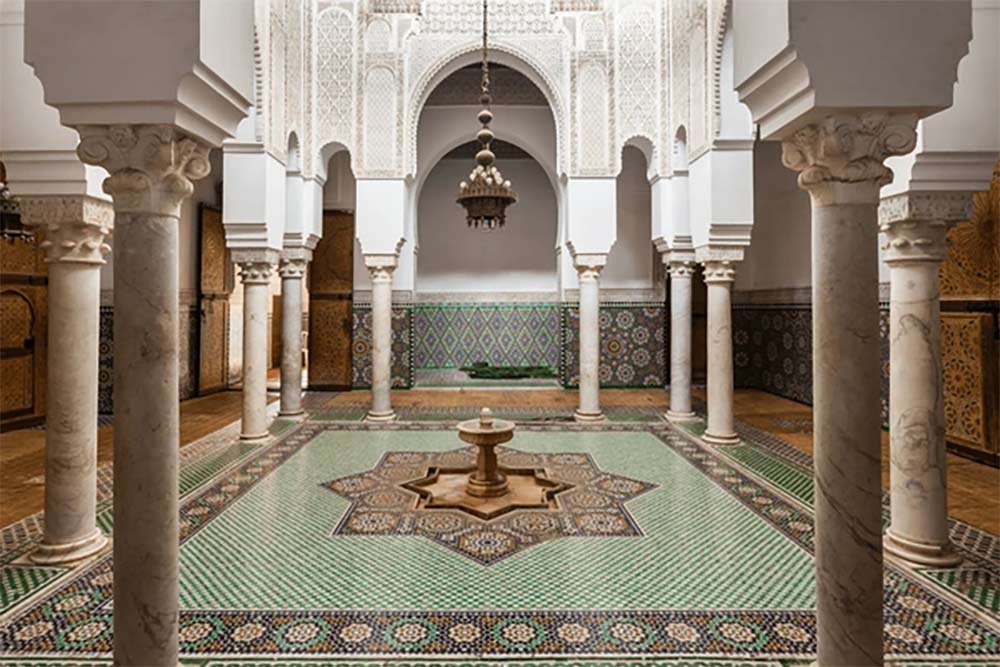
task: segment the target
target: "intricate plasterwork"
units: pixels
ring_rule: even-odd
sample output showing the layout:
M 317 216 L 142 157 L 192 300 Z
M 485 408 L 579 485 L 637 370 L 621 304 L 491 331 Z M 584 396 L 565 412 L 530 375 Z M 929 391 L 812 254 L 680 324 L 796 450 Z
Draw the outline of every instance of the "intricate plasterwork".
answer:
M 618 133 L 617 151 L 632 137 L 643 136 L 656 146 L 659 111 L 658 76 L 659 61 L 657 23 L 653 2 L 633 2 L 617 14 L 615 35 L 616 41 L 616 125 Z
M 102 167 L 111 174 L 103 183 L 103 190 L 113 197 L 115 212 L 120 213 L 144 213 L 179 217 L 181 202 L 193 193 L 193 181 L 207 176 L 210 170 L 207 145 L 180 133 L 175 127 L 168 125 L 113 125 L 109 126 L 81 126 L 77 128 L 81 138 L 77 153 L 84 163 Z
M 490 33 L 499 35 L 503 33 L 524 34 L 535 34 L 551 32 L 553 28 L 553 19 L 549 13 L 546 0 L 493 0 L 490 4 Z M 423 33 L 480 34 L 482 27 L 482 4 L 468 0 L 425 0 L 421 25 Z
M 287 43 L 285 29 L 285 0 L 270 0 L 268 49 L 270 74 L 268 91 L 267 120 L 268 132 L 264 141 L 267 150 L 284 162 L 287 158 L 287 140 L 285 104 L 286 88 L 286 73 Z
M 43 239 L 38 246 L 46 252 L 46 262 L 58 262 L 104 264 L 104 257 L 112 250 L 105 240 L 113 229 L 114 211 L 110 202 L 85 196 L 49 197 L 20 197 L 21 221 Z
M 887 156 L 907 154 L 914 148 L 916 141 L 916 114 L 892 114 L 885 112 L 868 112 L 859 114 L 837 114 L 826 117 L 821 122 L 809 125 L 795 133 L 789 141 L 783 142 L 782 162 L 786 167 L 800 172 L 798 179 L 800 187 L 806 189 L 817 184 L 829 182 L 854 183 L 868 181 L 879 187 L 892 181 L 892 171 L 882 163 Z
M 389 176 L 396 175 L 399 168 L 398 153 L 398 116 L 392 111 L 396 109 L 399 96 L 399 86 L 395 72 L 387 66 L 377 65 L 368 69 L 365 79 L 364 98 L 364 140 L 362 146 L 362 172 L 368 176 Z
M 354 144 L 354 118 L 355 42 L 354 17 L 348 12 L 338 8 L 331 8 L 322 12 L 317 18 L 317 73 L 316 82 L 317 98 L 316 102 L 317 128 L 316 150 L 320 149 L 329 142 L 338 142 L 351 148 Z
M 302 120 L 303 87 L 302 66 L 303 39 L 302 30 L 303 19 L 302 14 L 304 3 L 300 0 L 292 0 L 286 4 L 285 25 L 285 40 L 287 52 L 285 58 L 285 92 L 284 96 L 285 132 L 286 137 L 295 131 L 299 138 L 301 147 L 303 141 Z
M 574 172 L 580 175 L 606 175 L 614 171 L 611 164 L 609 145 L 609 128 L 610 122 L 607 74 L 605 64 L 601 59 L 593 58 L 578 63 L 579 72 L 576 78 L 577 82 L 575 94 L 576 110 L 576 160 Z
M 549 106 L 545 96 L 530 80 L 518 71 L 508 68 L 490 68 L 490 91 L 493 105 Z M 481 72 L 478 66 L 463 68 L 448 76 L 442 83 L 435 87 L 427 99 L 426 106 L 480 105 L 480 82 Z
M 368 23 L 365 33 L 365 49 L 367 53 L 385 53 L 392 51 L 392 27 L 389 21 L 383 18 L 372 18 Z

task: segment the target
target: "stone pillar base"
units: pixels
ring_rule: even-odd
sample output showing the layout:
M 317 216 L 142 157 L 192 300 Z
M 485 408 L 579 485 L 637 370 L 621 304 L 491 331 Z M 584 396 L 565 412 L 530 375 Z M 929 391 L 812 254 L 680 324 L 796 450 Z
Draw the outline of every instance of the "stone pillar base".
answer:
M 305 412 L 304 409 L 300 409 L 292 411 L 278 411 L 278 417 L 289 419 L 304 419 Z
M 674 422 L 682 422 L 691 421 L 697 418 L 696 412 L 676 412 L 668 410 L 665 414 L 665 418 L 669 421 Z
M 574 413 L 574 418 L 577 423 L 602 423 L 607 421 L 607 418 L 603 412 L 584 412 L 578 409 Z
M 52 544 L 40 543 L 29 556 L 31 562 L 44 565 L 63 564 L 81 560 L 95 555 L 104 550 L 110 543 L 109 539 L 96 527 L 93 533 L 82 539 L 72 542 L 60 544 Z
M 950 543 L 942 545 L 916 542 L 894 535 L 891 528 L 884 534 L 883 547 L 886 552 L 910 563 L 921 565 L 927 565 L 941 567 L 953 567 L 959 565 L 963 560 Z
M 718 445 L 735 445 L 740 443 L 741 441 L 738 435 L 717 435 L 706 432 L 702 435 L 702 440 L 709 444 Z
M 398 420 L 398 415 L 392 410 L 383 412 L 369 411 L 364 420 L 365 422 L 376 423 L 392 422 Z
M 270 433 L 266 431 L 258 434 L 245 434 L 241 433 L 239 437 L 241 441 L 246 442 L 258 442 L 266 440 L 270 437 Z

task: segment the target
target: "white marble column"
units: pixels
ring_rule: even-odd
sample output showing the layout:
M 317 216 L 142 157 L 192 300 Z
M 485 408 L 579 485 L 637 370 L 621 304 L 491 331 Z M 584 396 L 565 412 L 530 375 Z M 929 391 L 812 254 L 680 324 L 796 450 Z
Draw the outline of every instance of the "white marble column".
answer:
M 100 270 L 109 247 L 104 241 L 114 225 L 114 212 L 110 202 L 83 196 L 53 197 L 21 197 L 22 220 L 40 236 L 48 267 L 48 307 L 46 431 L 45 436 L 45 517 L 43 539 L 30 556 L 33 561 L 43 564 L 67 563 L 91 556 L 105 547 L 108 541 L 96 524 L 97 419 Z
M 693 275 L 695 271 L 694 257 L 681 256 L 677 252 L 665 256 L 669 267 L 671 320 L 670 325 L 670 401 L 667 417 L 672 420 L 681 421 L 688 420 L 696 416 L 692 410 L 691 389 L 692 367 L 692 309 Z
M 268 438 L 267 399 L 268 345 L 268 319 L 270 295 L 270 283 L 277 255 L 272 249 L 232 251 L 233 261 L 238 264 L 244 291 L 243 316 L 243 366 L 241 440 L 257 441 Z
M 393 421 L 397 418 L 391 404 L 392 320 L 392 286 L 393 274 L 398 262 L 398 256 L 394 254 L 381 254 L 377 255 L 365 255 L 365 264 L 369 271 L 372 284 L 372 405 L 365 420 L 375 422 Z
M 731 445 L 739 442 L 734 423 L 734 395 L 731 292 L 736 272 L 731 259 L 703 261 L 704 277 L 707 287 L 707 424 L 703 439 L 707 442 L 718 445 Z
M 576 255 L 573 260 L 579 276 L 579 355 L 580 367 L 579 390 L 579 406 L 574 415 L 576 421 L 586 423 L 601 422 L 607 420 L 600 408 L 600 379 L 599 375 L 600 359 L 600 298 L 599 275 L 606 263 L 607 255 Z
M 279 415 L 289 417 L 299 416 L 303 413 L 302 400 L 302 326 L 303 296 L 302 281 L 312 252 L 304 248 L 285 250 L 278 268 L 282 283 L 281 291 L 282 297 L 281 320 L 282 344 L 281 367 L 281 387 Z
M 81 141 L 77 154 L 86 163 L 99 165 L 111 173 L 102 187 L 114 200 L 114 408 L 114 664 L 175 667 L 178 663 L 178 456 L 179 444 L 178 367 L 179 297 L 178 227 L 181 202 L 193 193 L 192 181 L 209 174 L 208 147 L 167 125 L 79 126 Z
M 957 565 L 962 560 L 950 543 L 947 516 L 946 451 L 941 346 L 941 326 L 938 270 L 947 253 L 945 238 L 950 223 L 968 218 L 971 213 L 971 193 L 906 193 L 883 200 L 878 212 L 884 237 L 884 260 L 890 269 L 890 456 L 891 524 L 885 536 L 885 550 L 912 563 L 944 567 Z
M 799 173 L 799 185 L 810 193 L 812 208 L 815 532 L 818 664 L 822 667 L 883 665 L 883 581 L 881 519 L 877 208 L 880 188 L 892 178 L 883 161 L 887 156 L 909 152 L 915 145 L 916 116 L 871 112 L 862 114 L 837 114 L 801 129 L 783 144 L 783 163 Z

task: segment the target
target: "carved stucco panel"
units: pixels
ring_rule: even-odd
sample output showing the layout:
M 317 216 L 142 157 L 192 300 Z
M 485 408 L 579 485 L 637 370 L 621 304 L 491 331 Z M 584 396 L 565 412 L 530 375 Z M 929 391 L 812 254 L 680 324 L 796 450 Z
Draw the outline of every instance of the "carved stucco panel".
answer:
M 321 149 L 325 144 L 336 141 L 350 147 L 354 145 L 355 43 L 354 17 L 347 11 L 333 7 L 321 13 L 317 22 L 317 105 L 316 114 L 318 121 L 316 148 Z

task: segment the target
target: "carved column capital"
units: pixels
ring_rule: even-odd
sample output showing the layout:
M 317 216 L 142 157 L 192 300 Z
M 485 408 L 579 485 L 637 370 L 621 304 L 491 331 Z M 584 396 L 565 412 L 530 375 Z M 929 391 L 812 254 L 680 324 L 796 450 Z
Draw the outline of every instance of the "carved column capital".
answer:
M 86 125 L 76 128 L 82 138 L 76 152 L 84 163 L 104 167 L 110 174 L 103 184 L 104 191 L 113 197 L 115 210 L 122 213 L 139 213 L 179 217 L 181 202 L 193 193 L 193 181 L 205 177 L 210 171 L 208 156 L 210 146 L 185 135 L 172 125 Z
M 909 153 L 915 146 L 917 116 L 911 113 L 895 114 L 883 111 L 872 111 L 856 114 L 847 113 L 830 115 L 818 122 L 808 125 L 794 133 L 790 139 L 783 142 L 782 162 L 785 166 L 799 172 L 798 182 L 800 187 L 815 194 L 814 189 L 831 184 L 867 184 L 877 189 L 891 181 L 893 172 L 882 163 L 887 157 Z
M 30 196 L 20 198 L 22 219 L 41 239 L 39 247 L 45 250 L 47 263 L 59 262 L 101 264 L 105 263 L 104 257 L 112 248 L 104 241 L 112 231 L 114 222 L 114 211 L 110 202 L 86 196 Z
M 947 257 L 946 235 L 951 226 L 972 216 L 972 192 L 929 192 L 907 192 L 882 199 L 879 208 L 880 231 L 884 234 L 882 248 L 885 252 L 884 261 L 888 264 L 925 261 L 938 263 Z
M 243 284 L 269 284 L 274 270 L 274 266 L 271 262 L 264 260 L 238 261 L 237 264 L 240 269 L 240 276 Z
M 391 282 L 394 271 L 398 263 L 398 256 L 395 254 L 369 254 L 364 256 L 364 260 L 372 282 L 377 283 Z
M 690 278 L 696 272 L 696 265 L 693 259 L 689 260 L 672 260 L 669 262 L 668 271 L 671 278 Z
M 600 273 L 605 266 L 607 261 L 607 254 L 577 254 L 573 256 L 574 266 L 578 273 L 579 281 L 595 281 L 599 279 Z
M 718 283 L 730 283 L 734 281 L 735 277 L 735 267 L 731 260 L 708 260 L 703 262 L 704 272 L 704 279 L 707 284 Z
M 306 269 L 307 261 L 303 258 L 291 258 L 283 257 L 280 261 L 278 268 L 279 276 L 283 279 L 303 279 Z

